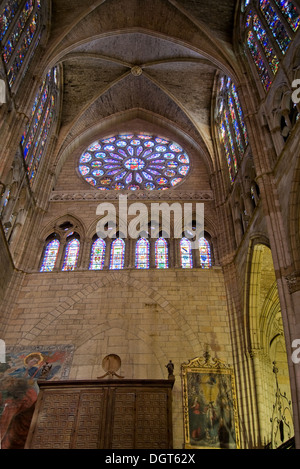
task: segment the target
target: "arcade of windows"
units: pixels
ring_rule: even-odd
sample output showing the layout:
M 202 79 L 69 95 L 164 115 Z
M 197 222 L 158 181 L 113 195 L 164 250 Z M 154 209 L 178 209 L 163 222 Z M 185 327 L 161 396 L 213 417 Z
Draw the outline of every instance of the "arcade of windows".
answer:
M 23 76 L 26 71 L 33 56 L 32 52 L 36 49 L 40 42 L 42 29 L 41 15 L 42 5 L 41 0 L 28 0 L 25 2 L 21 0 L 8 0 L 2 8 L 0 16 L 0 37 L 3 61 L 6 69 L 8 83 L 11 89 L 15 84 L 19 76 Z
M 62 247 L 58 236 L 54 234 L 47 238 L 40 268 L 40 272 L 52 272 L 53 270 L 72 271 L 77 270 L 81 246 L 80 240 L 80 236 L 75 233 L 71 233 L 66 239 L 66 244 Z M 126 252 L 129 248 L 126 241 L 120 238 L 117 238 L 107 241 L 97 237 L 92 243 L 90 250 L 88 269 L 93 271 L 102 270 L 121 270 L 125 268 L 129 268 L 133 266 L 130 261 L 126 264 Z M 153 268 L 160 269 L 167 269 L 173 266 L 177 266 L 176 260 L 171 260 L 170 251 L 170 245 L 166 239 L 161 238 L 151 241 L 145 238 L 141 238 L 135 241 L 134 264 L 134 268 L 141 270 Z M 178 243 L 176 248 L 178 255 L 178 267 L 185 269 L 199 268 L 208 269 L 212 267 L 212 252 L 210 242 L 205 238 L 199 239 L 199 248 L 195 250 L 192 247 L 191 241 L 186 238 L 182 238 Z M 62 249 L 63 258 L 59 260 L 59 255 Z
M 244 24 L 246 52 L 250 54 L 258 75 L 265 91 L 268 91 L 279 68 L 280 62 L 286 54 L 291 43 L 300 25 L 300 17 L 299 8 L 292 1 L 284 0 L 244 0 L 242 7 L 244 11 L 244 16 L 243 20 Z

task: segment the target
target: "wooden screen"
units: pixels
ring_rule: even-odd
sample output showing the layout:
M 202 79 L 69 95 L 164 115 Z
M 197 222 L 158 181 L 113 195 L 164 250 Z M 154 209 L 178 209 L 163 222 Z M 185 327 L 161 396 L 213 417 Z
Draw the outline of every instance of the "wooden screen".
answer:
M 39 382 L 40 392 L 31 424 L 25 448 L 30 449 L 172 449 L 172 388 L 175 381 L 169 380 L 141 380 L 137 381 L 127 380 L 98 380 L 96 381 L 75 381 Z

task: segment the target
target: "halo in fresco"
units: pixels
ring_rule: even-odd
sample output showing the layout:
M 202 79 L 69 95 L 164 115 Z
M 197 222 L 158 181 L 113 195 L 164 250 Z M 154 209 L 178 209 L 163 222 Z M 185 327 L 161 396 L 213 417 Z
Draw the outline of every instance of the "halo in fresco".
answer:
M 141 134 L 124 134 L 94 142 L 81 156 L 79 162 L 79 172 L 87 183 L 100 190 L 166 190 L 174 187 L 181 183 L 190 172 L 190 158 L 180 145 L 164 138 Z

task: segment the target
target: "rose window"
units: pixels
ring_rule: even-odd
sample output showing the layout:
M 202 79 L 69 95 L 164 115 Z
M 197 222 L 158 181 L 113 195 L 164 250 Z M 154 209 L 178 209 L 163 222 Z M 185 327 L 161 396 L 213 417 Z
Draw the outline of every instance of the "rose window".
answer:
M 89 146 L 87 150 L 81 155 L 79 162 L 79 172 L 87 183 L 100 190 L 167 190 L 180 184 L 188 174 L 190 169 L 190 160 L 186 152 L 176 143 L 156 136 L 125 134 L 98 141 Z

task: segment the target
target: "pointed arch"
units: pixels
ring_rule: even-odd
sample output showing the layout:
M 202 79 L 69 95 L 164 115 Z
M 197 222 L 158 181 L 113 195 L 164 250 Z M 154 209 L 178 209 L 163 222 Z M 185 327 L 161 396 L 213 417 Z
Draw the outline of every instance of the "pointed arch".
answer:
M 124 268 L 125 252 L 125 243 L 123 239 L 117 238 L 119 239 L 114 240 L 111 245 L 110 267 L 111 270 L 121 270 Z
M 48 238 L 48 241 L 44 250 L 43 258 L 42 263 L 40 270 L 40 272 L 51 272 L 54 270 L 56 263 L 60 246 L 60 242 L 56 235 L 55 234 Z
M 148 240 L 144 238 L 142 238 L 137 241 L 136 246 L 136 250 L 135 267 L 138 269 L 149 269 L 150 263 L 150 244 Z
M 211 248 L 209 241 L 206 238 L 202 237 L 199 241 L 199 249 L 200 263 L 202 268 L 204 269 L 208 269 L 212 267 L 212 263 Z
M 189 269 L 193 268 L 193 264 L 192 249 L 191 242 L 186 238 L 182 238 L 180 242 L 180 251 L 181 267 L 185 269 Z
M 80 242 L 79 237 L 75 236 L 70 236 L 70 240 L 68 241 L 67 239 L 67 242 L 65 250 L 64 260 L 63 264 L 62 271 L 72 271 L 76 269 L 77 265 L 80 247 Z
M 167 269 L 169 265 L 168 252 L 168 245 L 167 241 L 163 238 L 159 238 L 155 243 L 155 264 L 157 269 Z
M 89 270 L 103 270 L 104 265 L 106 248 L 106 244 L 104 240 L 100 238 L 98 238 L 93 242 L 91 250 L 90 263 Z

